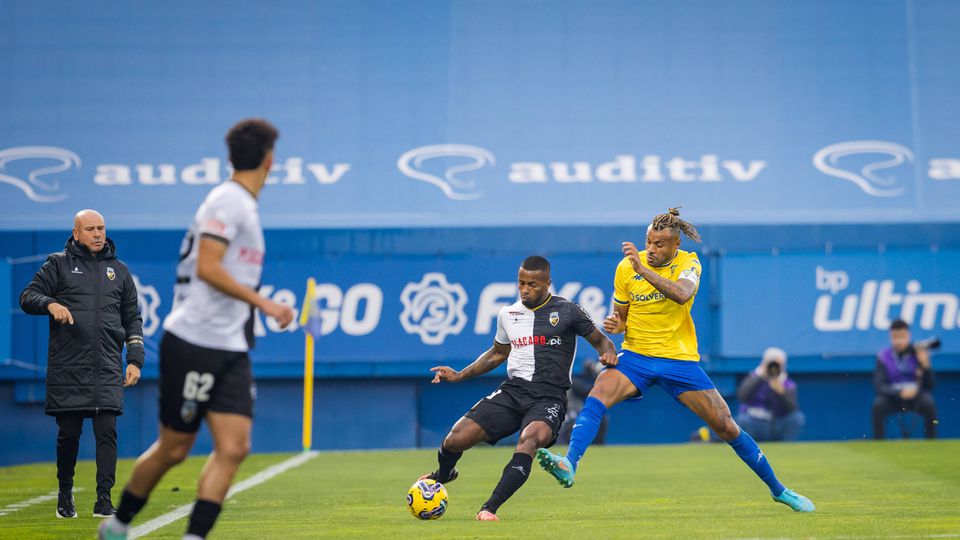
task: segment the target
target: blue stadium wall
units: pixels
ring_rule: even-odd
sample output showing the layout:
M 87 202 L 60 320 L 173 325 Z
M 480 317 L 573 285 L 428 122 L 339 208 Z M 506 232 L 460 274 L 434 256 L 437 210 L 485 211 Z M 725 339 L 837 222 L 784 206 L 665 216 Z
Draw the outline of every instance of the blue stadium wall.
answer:
M 0 1 L 0 302 L 0 373 L 0 463 L 53 459 L 54 422 L 42 414 L 47 322 L 20 314 L 16 298 L 47 253 L 61 249 L 77 209 L 98 208 L 137 280 L 149 354 L 142 384 L 128 391 L 120 438 L 122 455 L 137 455 L 156 435 L 156 348 L 170 303 L 182 233 L 206 192 L 229 176 L 222 135 L 239 118 L 262 115 L 281 129 L 273 168 L 259 203 L 269 249 L 261 294 L 300 307 L 307 277 L 317 278 L 322 329 L 317 361 L 316 446 L 323 449 L 435 446 L 448 426 L 503 376 L 503 370 L 457 386 L 429 385 L 428 368 L 441 362 L 460 368 L 491 344 L 496 309 L 515 300 L 516 265 L 532 252 L 551 258 L 555 288 L 599 318 L 609 310 L 612 276 L 622 240 L 642 241 L 648 219 L 674 205 L 699 226 L 706 242 L 697 248 L 706 272 L 693 309 L 704 365 L 727 398 L 767 345 L 786 348 L 808 420 L 804 439 L 856 439 L 869 435 L 870 372 L 892 316 L 913 322 L 917 338 L 940 334 L 945 346 L 934 358 L 943 436 L 960 437 L 960 147 L 960 10 L 954 0 L 818 0 L 522 2 L 448 1 L 188 1 L 127 5 L 98 0 L 83 2 Z M 303 337 L 296 325 L 284 330 L 257 314 L 254 369 L 260 385 L 255 450 L 298 450 Z M 612 411 L 611 443 L 683 441 L 699 421 L 659 391 Z

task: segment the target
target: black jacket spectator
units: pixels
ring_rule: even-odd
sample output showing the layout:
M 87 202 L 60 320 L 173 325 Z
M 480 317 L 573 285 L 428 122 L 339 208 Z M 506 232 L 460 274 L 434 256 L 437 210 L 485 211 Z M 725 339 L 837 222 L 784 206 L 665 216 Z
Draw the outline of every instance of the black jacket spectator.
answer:
M 125 264 L 116 258 L 116 247 L 109 238 L 102 250 L 95 255 L 71 237 L 66 243 L 64 251 L 50 255 L 20 297 L 20 306 L 27 314 L 48 315 L 47 307 L 55 301 L 72 312 L 74 324 L 59 324 L 50 317 L 46 394 L 46 413 L 52 415 L 67 412 L 110 412 L 122 414 L 124 374 L 121 354 L 126 341 L 128 363 L 142 368 L 144 357 L 141 318 L 138 307 L 138 296 L 133 279 Z

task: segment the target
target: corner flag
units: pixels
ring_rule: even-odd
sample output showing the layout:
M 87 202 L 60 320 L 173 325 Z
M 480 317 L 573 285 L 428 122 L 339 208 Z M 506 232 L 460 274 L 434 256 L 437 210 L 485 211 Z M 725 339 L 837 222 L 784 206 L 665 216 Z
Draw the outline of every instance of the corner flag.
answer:
M 322 320 L 320 316 L 320 310 L 317 304 L 316 289 L 316 281 L 311 276 L 307 283 L 307 291 L 304 299 L 299 321 L 300 325 L 306 333 L 314 338 L 320 337 L 322 326 Z
M 302 443 L 304 451 L 310 450 L 312 443 L 312 421 L 313 399 L 315 338 L 321 335 L 322 322 L 317 304 L 315 279 L 311 277 L 307 282 L 307 289 L 301 310 L 299 323 L 305 332 L 304 390 L 303 411 Z

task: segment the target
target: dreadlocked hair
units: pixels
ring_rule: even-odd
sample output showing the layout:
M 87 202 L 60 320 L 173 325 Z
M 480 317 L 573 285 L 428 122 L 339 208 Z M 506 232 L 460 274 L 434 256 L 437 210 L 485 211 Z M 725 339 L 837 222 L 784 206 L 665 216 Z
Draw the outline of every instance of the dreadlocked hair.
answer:
M 694 242 L 701 243 L 702 239 L 694 225 L 680 218 L 679 206 L 675 208 L 670 208 L 667 213 L 657 215 L 653 220 L 651 226 L 655 230 L 662 230 L 669 229 L 675 231 L 678 236 L 680 231 L 687 237 Z

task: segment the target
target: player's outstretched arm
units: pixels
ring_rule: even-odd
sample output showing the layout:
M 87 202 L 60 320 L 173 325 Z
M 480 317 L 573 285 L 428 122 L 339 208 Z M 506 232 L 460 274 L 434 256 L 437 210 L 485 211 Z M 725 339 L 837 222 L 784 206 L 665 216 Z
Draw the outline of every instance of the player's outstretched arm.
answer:
M 618 361 L 615 347 L 611 340 L 602 332 L 598 329 L 596 329 L 586 337 L 587 341 L 592 345 L 599 354 L 599 360 L 602 365 L 607 366 L 616 366 Z
M 479 356 L 476 360 L 461 371 L 458 372 L 447 366 L 438 366 L 430 369 L 435 374 L 432 383 L 439 383 L 444 381 L 454 383 L 487 373 L 503 363 L 509 355 L 511 346 L 495 342 L 493 346 Z
M 285 327 L 293 320 L 293 313 L 290 307 L 262 297 L 253 289 L 237 282 L 223 266 L 222 261 L 228 246 L 222 241 L 201 235 L 198 249 L 197 270 L 198 277 L 216 289 L 225 294 L 243 301 L 259 309 L 266 315 L 275 318 L 280 324 L 281 328 Z

